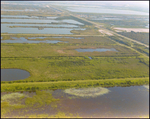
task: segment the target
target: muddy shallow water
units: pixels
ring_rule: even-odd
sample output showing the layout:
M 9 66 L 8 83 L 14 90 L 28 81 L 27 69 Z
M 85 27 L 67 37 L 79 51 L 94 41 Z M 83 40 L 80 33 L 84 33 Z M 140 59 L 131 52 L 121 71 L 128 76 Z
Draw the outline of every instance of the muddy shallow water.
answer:
M 20 116 L 22 116 L 28 114 L 45 114 L 52 115 L 59 111 L 63 112 L 67 114 L 71 113 L 74 114 L 78 114 L 80 118 L 81 117 L 130 117 L 148 117 L 149 115 L 149 86 L 132 86 L 128 87 L 116 87 L 104 88 L 110 91 L 109 92 L 94 96 L 79 96 L 72 94 L 65 93 L 65 90 L 58 89 L 52 91 L 52 94 L 54 98 L 60 99 L 59 103 L 57 104 L 57 108 L 53 109 L 50 105 L 46 105 L 38 109 L 30 108 L 29 108 L 27 112 L 23 111 L 23 109 L 19 110 L 15 110 L 10 113 L 9 114 L 9 115 L 14 116 L 20 114 Z M 27 94 L 34 95 L 37 93 L 33 92 L 23 92 L 23 94 Z M 7 93 L 3 92 L 2 91 L 1 95 L 5 95 Z M 94 88 L 91 90 L 96 91 L 98 90 Z M 83 89 L 76 89 L 78 90 L 82 90 L 83 93 Z

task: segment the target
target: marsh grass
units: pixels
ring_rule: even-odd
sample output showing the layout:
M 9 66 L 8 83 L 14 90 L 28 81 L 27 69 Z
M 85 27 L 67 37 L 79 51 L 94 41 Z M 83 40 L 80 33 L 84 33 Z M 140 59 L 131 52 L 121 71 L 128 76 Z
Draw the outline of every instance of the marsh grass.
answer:
M 28 111 L 29 108 L 32 108 L 33 110 L 39 108 L 43 106 L 52 104 L 51 107 L 56 109 L 57 108 L 57 104 L 59 100 L 60 99 L 55 99 L 50 92 L 46 91 L 36 91 L 36 95 L 31 96 L 33 97 L 25 96 L 24 94 L 18 93 L 4 94 L 6 95 L 2 96 L 1 107 L 2 113 L 2 117 L 5 117 L 6 116 L 8 112 L 10 112 L 14 110 L 18 110 L 19 112 L 20 108 L 23 112 Z M 24 97 L 24 100 L 20 99 L 21 101 L 18 100 L 15 104 L 13 102 L 12 104 L 13 100 L 13 99 L 17 99 Z M 25 103 L 21 104 L 22 101 Z
M 24 96 L 26 95 L 19 93 L 13 93 L 9 94 L 5 94 L 5 95 L 1 97 L 1 101 L 7 101 L 13 99 L 17 99 L 26 97 Z
M 69 94 L 81 97 L 95 97 L 106 94 L 110 92 L 107 88 L 98 87 L 96 88 L 83 88 L 75 89 L 73 88 L 64 90 L 64 92 Z
M 32 107 L 34 106 L 34 108 L 43 106 L 44 105 L 48 105 L 52 102 L 58 101 L 60 99 L 57 99 L 53 98 L 52 94 L 49 93 L 44 91 L 36 91 L 36 95 L 34 95 L 33 97 L 29 97 L 27 99 L 26 97 L 25 104 Z M 56 107 L 55 104 L 54 107 Z
M 2 92 L 7 91 L 12 91 L 10 92 L 17 91 L 28 91 L 39 90 L 56 89 L 60 89 L 75 88 L 92 87 L 106 87 L 123 86 L 129 86 L 149 84 L 149 77 L 145 78 L 138 78 L 118 79 L 113 79 L 97 80 L 86 80 L 70 81 L 66 81 L 50 82 L 35 82 L 19 83 L 5 84 L 1 84 L 1 90 Z
M 21 116 L 21 118 L 27 117 L 28 118 L 82 118 L 77 114 L 73 114 L 71 113 L 67 114 L 63 112 L 59 111 L 57 113 L 53 115 L 45 114 L 29 114 L 25 116 Z M 19 115 L 18 118 L 20 118 Z

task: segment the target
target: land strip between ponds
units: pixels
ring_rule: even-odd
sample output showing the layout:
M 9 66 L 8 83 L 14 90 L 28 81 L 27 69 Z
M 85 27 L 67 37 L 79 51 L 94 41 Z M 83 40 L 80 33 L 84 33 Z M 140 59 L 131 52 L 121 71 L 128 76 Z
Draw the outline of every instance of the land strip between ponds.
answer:
M 35 82 L 19 83 L 10 83 L 4 84 L 6 83 L 2 84 L 1 85 L 1 92 L 10 91 L 21 91 L 28 90 L 28 91 L 32 90 L 36 90 L 51 89 L 60 89 L 73 88 L 90 87 L 98 87 L 96 86 L 106 87 L 123 86 L 129 86 L 140 85 L 149 84 L 149 77 L 144 77 L 146 78 L 131 78 L 115 79 L 109 79 L 93 80 L 87 80 L 71 81 L 66 81 L 50 82 Z

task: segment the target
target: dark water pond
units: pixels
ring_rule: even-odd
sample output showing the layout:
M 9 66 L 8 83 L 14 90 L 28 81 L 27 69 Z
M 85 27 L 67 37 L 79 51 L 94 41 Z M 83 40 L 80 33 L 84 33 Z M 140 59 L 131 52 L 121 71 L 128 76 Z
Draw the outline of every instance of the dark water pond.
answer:
M 11 37 L 16 40 L 1 40 L 1 43 L 54 43 L 62 42 L 64 41 L 53 40 L 49 40 L 41 41 L 37 40 L 39 41 L 29 40 L 28 40 L 23 37 L 18 38 L 14 37 Z M 67 43 L 66 41 L 65 43 Z
M 96 51 L 101 52 L 112 51 L 116 51 L 117 53 L 117 50 L 113 48 L 109 49 L 103 48 L 99 48 L 95 49 L 75 49 L 76 51 L 81 52 L 92 52 Z
M 81 37 L 49 37 L 52 38 L 65 38 L 78 39 L 85 39 Z M 35 38 L 43 39 L 47 37 L 45 37 L 28 37 L 28 39 L 37 39 Z
M 30 75 L 30 73 L 24 70 L 18 69 L 1 69 L 1 81 L 11 81 L 24 79 L 29 77 Z

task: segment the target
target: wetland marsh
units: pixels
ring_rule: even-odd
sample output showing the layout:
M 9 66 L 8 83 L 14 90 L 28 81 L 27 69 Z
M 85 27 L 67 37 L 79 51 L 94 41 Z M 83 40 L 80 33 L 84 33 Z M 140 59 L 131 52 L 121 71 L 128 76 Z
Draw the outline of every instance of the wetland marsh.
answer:
M 148 23 L 148 13 L 141 9 L 141 11 L 127 6 L 126 7 L 122 6 L 95 3 L 87 4 L 94 7 L 87 7 L 85 2 L 80 7 L 80 4 L 68 2 L 41 2 L 41 4 L 32 2 L 23 2 L 8 2 L 1 1 L 1 12 L 1 73 L 1 117 L 4 118 L 39 118 L 60 118 L 64 117 L 77 118 L 86 118 L 91 117 L 100 118 L 116 118 L 114 117 L 123 118 L 143 118 L 149 116 L 149 47 L 146 47 L 149 42 L 148 33 L 134 32 L 130 30 L 140 28 L 144 28 Z M 123 26 L 128 28 L 130 32 L 116 32 L 114 28 L 122 28 Z M 139 44 L 144 43 L 145 45 Z
M 147 117 L 147 116 L 149 112 L 148 110 L 149 106 L 148 107 L 149 102 L 148 98 L 149 94 L 149 90 L 148 85 L 140 86 L 121 87 L 117 87 L 103 88 L 99 87 L 95 88 L 89 88 L 69 89 L 61 90 L 59 89 L 55 90 L 31 91 L 32 92 L 25 91 L 14 93 L 3 93 L 1 94 L 2 98 L 2 105 L 6 110 L 6 106 L 4 106 L 4 101 L 9 103 L 8 107 L 9 106 L 14 106 L 12 110 L 9 114 L 5 113 L 6 117 L 29 117 L 33 115 L 38 118 L 38 115 L 43 114 L 43 117 L 51 117 L 58 112 L 63 112 L 66 116 L 71 117 L 76 117 L 77 114 L 79 118 L 80 117 L 101 117 L 101 118 L 105 117 L 109 118 L 115 117 L 113 118 L 119 117 L 117 118 L 127 117 L 125 118 L 132 117 L 136 118 L 139 117 Z M 38 110 L 32 105 L 35 104 L 37 105 L 35 106 L 39 106 L 42 110 Z M 43 98 L 47 98 L 50 102 L 42 101 Z M 16 104 L 21 107 L 15 107 L 15 103 Z M 19 101 L 16 100 L 19 99 Z

